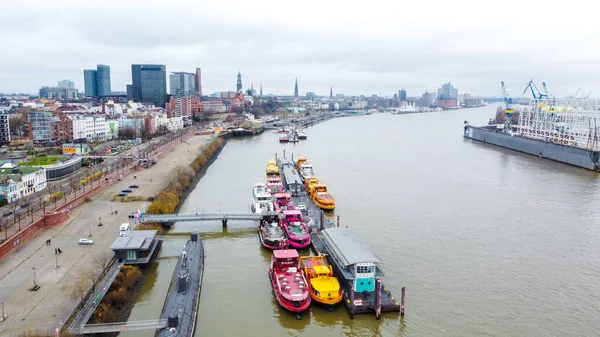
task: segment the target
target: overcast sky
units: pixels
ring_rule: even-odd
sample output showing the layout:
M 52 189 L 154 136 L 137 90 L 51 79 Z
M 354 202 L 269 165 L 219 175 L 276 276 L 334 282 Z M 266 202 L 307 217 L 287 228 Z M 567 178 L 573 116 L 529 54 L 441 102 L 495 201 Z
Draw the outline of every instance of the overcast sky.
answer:
M 593 91 L 592 96 L 600 97 L 600 23 L 589 1 L 514 1 L 437 1 L 325 0 L 282 1 L 268 0 L 242 1 L 124 0 L 85 1 L 1 0 L 0 5 L 0 32 L 3 46 L 0 53 L 0 92 L 21 92 L 36 93 L 41 85 L 54 86 L 59 79 L 71 79 L 83 91 L 83 69 L 102 64 L 111 65 L 112 91 L 124 91 L 131 78 L 131 63 L 154 63 L 166 65 L 168 71 L 193 71 L 197 66 L 203 69 L 203 90 L 205 94 L 235 89 L 237 70 L 241 71 L 245 90 L 253 82 L 256 90 L 262 83 L 264 93 L 293 94 L 294 80 L 297 76 L 301 95 L 310 91 L 327 95 L 331 84 L 335 93 L 392 95 L 404 86 L 410 96 L 422 94 L 426 89 L 433 90 L 449 80 L 463 92 L 473 91 L 481 95 L 500 95 L 500 80 L 505 81 L 512 97 L 519 97 L 529 79 L 533 78 L 540 86 L 545 80 L 551 93 L 558 96 L 573 95 L 580 86 L 583 92 Z

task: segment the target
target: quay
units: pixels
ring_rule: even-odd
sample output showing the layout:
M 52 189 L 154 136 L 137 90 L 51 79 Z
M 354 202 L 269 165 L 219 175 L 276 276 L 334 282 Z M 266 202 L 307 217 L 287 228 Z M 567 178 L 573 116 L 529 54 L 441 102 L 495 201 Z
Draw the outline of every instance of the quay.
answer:
M 364 241 L 347 228 L 340 227 L 339 216 L 335 216 L 332 222 L 322 210 L 317 207 L 307 194 L 295 166 L 293 159 L 287 159 L 284 151 L 283 158 L 277 158 L 284 186 L 292 196 L 292 201 L 297 205 L 304 205 L 307 209 L 313 250 L 320 255 L 324 255 L 334 270 L 335 275 L 339 281 L 344 293 L 343 301 L 351 319 L 357 314 L 372 313 L 379 319 L 382 312 L 399 312 L 402 317 L 405 311 L 405 287 L 402 287 L 400 302 L 396 299 L 382 281 L 384 274 L 380 266 L 382 262 L 368 247 Z
M 190 337 L 194 334 L 197 318 L 197 313 L 202 284 L 204 265 L 204 248 L 200 237 L 197 233 L 193 233 L 187 242 L 184 249 L 179 258 L 166 299 L 161 316 L 162 320 L 166 319 L 167 323 L 164 329 L 157 331 L 156 337 Z

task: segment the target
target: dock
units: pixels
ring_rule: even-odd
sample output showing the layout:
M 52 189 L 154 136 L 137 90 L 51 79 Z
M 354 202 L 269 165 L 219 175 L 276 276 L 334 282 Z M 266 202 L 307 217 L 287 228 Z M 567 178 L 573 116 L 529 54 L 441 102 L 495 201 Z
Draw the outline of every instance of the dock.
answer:
M 161 321 L 166 320 L 166 327 L 156 332 L 156 337 L 189 337 L 193 336 L 195 330 L 197 318 L 197 313 L 202 283 L 204 264 L 204 249 L 201 239 L 198 234 L 193 233 L 187 242 L 183 251 L 179 258 L 165 302 L 161 316 Z
M 398 312 L 404 317 L 404 308 L 405 290 L 403 286 L 400 300 L 396 299 L 382 281 L 384 274 L 380 266 L 382 262 L 370 249 L 352 230 L 340 227 L 339 216 L 335 215 L 332 221 L 308 196 L 294 163 L 293 159 L 286 158 L 284 152 L 283 157 L 277 159 L 285 189 L 292 195 L 292 201 L 297 205 L 304 205 L 307 209 L 307 216 L 310 220 L 308 226 L 311 233 L 311 241 L 313 250 L 318 254 L 324 255 L 332 266 L 344 292 L 343 302 L 351 318 L 356 314 L 373 313 L 378 320 L 383 312 Z

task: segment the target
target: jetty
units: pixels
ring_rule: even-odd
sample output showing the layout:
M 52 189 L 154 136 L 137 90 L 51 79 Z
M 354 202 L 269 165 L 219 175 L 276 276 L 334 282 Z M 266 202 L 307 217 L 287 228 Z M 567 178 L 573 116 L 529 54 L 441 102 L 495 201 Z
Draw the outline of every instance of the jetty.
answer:
M 190 240 L 188 240 L 179 258 L 165 302 L 161 316 L 161 319 L 166 319 L 166 327 L 156 332 L 156 337 L 190 337 L 194 334 L 197 318 L 197 312 L 202 283 L 204 264 L 204 250 L 202 242 L 197 233 L 192 233 Z
M 375 255 L 363 240 L 350 229 L 340 227 L 339 216 L 334 215 L 332 220 L 309 197 L 296 170 L 292 154 L 292 159 L 286 158 L 285 151 L 282 158 L 276 157 L 282 176 L 284 187 L 292 196 L 292 200 L 297 206 L 302 205 L 306 207 L 305 215 L 311 235 L 312 248 L 317 254 L 324 255 L 333 268 L 334 272 L 344 292 L 343 302 L 351 318 L 356 314 L 373 313 L 378 320 L 383 312 L 398 312 L 404 317 L 405 286 L 401 288 L 401 297 L 398 301 L 388 288 L 384 286 L 382 281 L 384 273 L 380 266 L 383 262 Z

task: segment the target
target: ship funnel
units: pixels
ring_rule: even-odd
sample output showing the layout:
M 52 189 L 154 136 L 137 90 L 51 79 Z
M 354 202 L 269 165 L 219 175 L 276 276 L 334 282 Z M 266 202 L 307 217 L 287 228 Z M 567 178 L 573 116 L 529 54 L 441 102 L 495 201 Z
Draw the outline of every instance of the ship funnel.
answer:
M 187 268 L 180 268 L 178 271 L 178 287 L 177 289 L 179 293 L 185 292 L 188 288 L 189 286 L 189 272 Z

